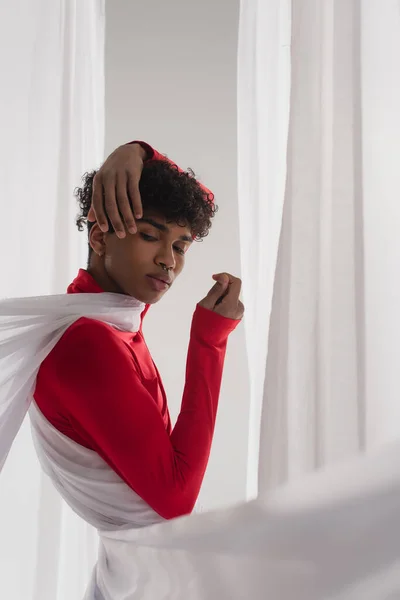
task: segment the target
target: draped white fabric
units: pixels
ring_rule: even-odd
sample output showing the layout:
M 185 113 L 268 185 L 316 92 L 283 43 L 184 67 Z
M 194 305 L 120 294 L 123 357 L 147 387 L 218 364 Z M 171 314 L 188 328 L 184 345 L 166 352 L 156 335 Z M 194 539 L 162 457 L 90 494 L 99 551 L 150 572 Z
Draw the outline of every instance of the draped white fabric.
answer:
M 194 515 L 158 525 L 159 516 L 121 480 L 97 454 L 77 444 L 54 429 L 33 405 L 31 415 L 36 449 L 43 469 L 60 494 L 84 522 L 98 527 L 101 542 L 99 558 L 84 600 L 152 600 L 157 597 L 178 600 L 240 600 L 244 597 L 262 600 L 266 595 L 281 600 L 352 600 L 361 596 L 367 600 L 385 599 L 400 592 L 400 528 L 398 514 L 400 499 L 400 442 L 337 469 L 328 469 L 271 494 L 260 494 L 256 500 L 227 510 Z M 0 355 L 0 431 L 4 424 L 14 426 L 13 412 L 19 420 L 20 405 L 25 406 L 31 377 L 44 356 L 57 341 L 62 330 L 82 314 L 131 331 L 137 329 L 143 307 L 133 299 L 110 294 L 79 297 L 54 296 L 1 302 Z M 73 578 L 73 583 L 63 582 L 71 590 L 82 570 L 71 568 L 64 573 Z M 12 506 L 13 523 L 20 524 L 21 516 Z M 9 374 L 14 395 L 9 403 Z M 40 541 L 47 541 L 45 531 L 40 529 Z M 64 556 L 71 559 L 72 546 Z M 81 535 L 81 543 L 88 543 Z
M 150 526 L 163 520 L 113 472 L 97 454 L 80 446 L 54 429 L 33 404 L 31 414 L 36 449 L 43 468 L 66 501 L 87 521 L 98 527 L 101 541 L 99 561 L 84 600 L 151 600 L 158 598 L 181 600 L 240 600 L 247 597 L 258 600 L 268 597 L 284 600 L 352 600 L 361 597 L 367 600 L 387 599 L 400 591 L 400 525 L 397 517 L 400 498 L 400 443 L 392 445 L 364 460 L 352 460 L 346 466 L 316 474 L 301 482 L 229 510 L 205 513 Z
M 400 260 L 399 236 L 400 206 L 397 197 L 400 181 L 397 157 L 400 153 L 400 6 L 397 0 L 330 0 L 270 1 L 242 0 L 239 58 L 239 188 L 243 279 L 248 318 L 246 324 L 250 368 L 252 372 L 252 443 L 249 454 L 249 495 L 254 494 L 258 462 L 260 492 L 324 465 L 346 458 L 369 447 L 400 436 L 399 379 L 396 350 L 400 336 L 400 321 L 397 315 L 400 287 L 396 274 Z M 290 66 L 286 51 L 291 36 Z
M 18 0 L 0 3 L 0 70 L 2 79 L 0 101 L 0 162 L 2 233 L 0 237 L 1 272 L 0 297 L 62 293 L 86 258 L 86 243 L 74 227 L 75 203 L 71 194 L 85 169 L 98 166 L 103 158 L 104 114 L 103 50 L 104 44 L 104 0 Z M 68 600 L 82 597 L 97 553 L 97 537 L 94 531 L 69 510 L 40 471 L 31 440 L 29 425 L 25 423 L 15 443 L 0 479 L 0 596 L 11 600 Z
M 0 362 L 1 366 L 0 381 L 0 470 L 2 469 L 13 442 L 26 416 L 34 390 L 37 373 L 43 361 L 69 327 L 77 320 L 84 317 L 111 323 L 114 327 L 129 331 L 138 331 L 141 323 L 140 316 L 146 306 L 133 298 L 114 294 L 83 294 L 71 295 L 61 295 L 5 300 L 0 301 Z

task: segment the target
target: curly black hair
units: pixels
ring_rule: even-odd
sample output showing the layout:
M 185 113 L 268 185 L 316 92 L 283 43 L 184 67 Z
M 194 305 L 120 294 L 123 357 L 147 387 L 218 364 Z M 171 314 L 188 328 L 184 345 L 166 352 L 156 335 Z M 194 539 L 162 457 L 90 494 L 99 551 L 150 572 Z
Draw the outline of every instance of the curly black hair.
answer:
M 139 186 L 142 201 L 143 209 L 154 210 L 165 216 L 166 220 L 184 226 L 188 225 L 191 230 L 194 240 L 199 241 L 208 235 L 212 223 L 211 220 L 219 208 L 213 202 L 214 198 L 212 194 L 205 191 L 196 179 L 193 171 L 182 172 L 173 164 L 163 160 L 151 160 L 144 164 Z M 78 229 L 82 232 L 86 224 L 89 234 L 92 224 L 87 219 L 92 199 L 93 181 L 97 171 L 92 171 L 85 174 L 82 179 L 82 186 L 75 189 L 74 195 L 78 202 L 80 211 L 77 217 L 76 222 Z M 109 232 L 115 231 L 109 220 Z

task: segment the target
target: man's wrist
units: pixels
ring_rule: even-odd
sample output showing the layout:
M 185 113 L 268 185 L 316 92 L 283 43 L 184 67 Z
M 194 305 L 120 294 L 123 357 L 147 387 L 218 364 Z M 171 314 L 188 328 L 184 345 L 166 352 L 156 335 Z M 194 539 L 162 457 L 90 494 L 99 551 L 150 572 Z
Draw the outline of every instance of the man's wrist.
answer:
M 150 145 L 145 142 L 139 141 L 133 141 L 128 144 L 128 145 L 132 145 L 137 151 L 144 162 L 153 158 L 154 154 L 154 150 Z
M 192 323 L 191 334 L 195 337 L 206 343 L 217 346 L 226 344 L 226 343 L 231 332 L 236 328 L 240 321 L 225 317 L 215 312 L 205 308 L 198 304 L 194 313 Z
M 136 150 L 144 163 L 147 159 L 147 153 L 146 151 L 140 144 L 136 143 L 135 146 Z

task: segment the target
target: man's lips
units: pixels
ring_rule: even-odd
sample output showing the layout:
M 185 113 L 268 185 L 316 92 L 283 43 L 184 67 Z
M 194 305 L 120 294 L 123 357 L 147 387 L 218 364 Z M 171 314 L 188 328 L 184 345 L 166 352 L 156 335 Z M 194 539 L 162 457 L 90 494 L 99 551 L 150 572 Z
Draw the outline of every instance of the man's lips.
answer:
M 150 277 L 154 279 L 156 279 L 165 283 L 169 285 L 171 285 L 172 281 L 171 277 L 169 275 L 153 274 L 149 274 L 148 277 Z
M 170 286 L 172 282 L 171 278 L 170 278 L 166 276 L 151 275 L 147 275 L 148 278 L 150 283 L 153 288 L 154 289 L 158 291 L 162 291 L 166 289 Z

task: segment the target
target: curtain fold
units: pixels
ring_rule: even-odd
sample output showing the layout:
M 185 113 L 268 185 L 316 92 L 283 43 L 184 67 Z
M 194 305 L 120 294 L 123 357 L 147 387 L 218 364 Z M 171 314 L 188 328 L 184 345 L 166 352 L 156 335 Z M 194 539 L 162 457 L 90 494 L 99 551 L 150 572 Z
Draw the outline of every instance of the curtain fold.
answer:
M 86 242 L 73 225 L 76 207 L 72 194 L 85 170 L 98 167 L 103 158 L 104 120 L 104 0 L 39 0 L 33 3 L 27 0 L 0 4 L 0 18 L 2 93 L 0 100 L 0 161 L 2 232 L 0 237 L 1 269 L 0 297 L 15 297 L 63 292 L 86 257 Z M 97 535 L 70 511 L 40 471 L 31 441 L 29 424 L 25 423 L 13 447 L 0 481 L 0 568 L 1 596 L 11 600 L 66 600 L 83 597 L 97 553 Z
M 400 287 L 396 273 L 400 260 L 400 245 L 397 232 L 400 216 L 397 194 L 400 182 L 397 160 L 400 150 L 400 7 L 397 0 L 385 0 L 379 4 L 370 0 L 302 0 L 298 2 L 242 0 L 238 66 L 239 203 L 244 294 L 247 307 L 246 330 L 252 386 L 248 481 L 250 493 L 265 491 L 323 465 L 333 463 L 400 435 L 400 412 L 396 398 L 400 390 L 396 353 L 400 331 L 397 309 Z
M 360 29 L 357 2 L 339 1 L 323 3 L 311 1 L 293 5 L 292 64 L 292 80 L 285 202 L 271 317 L 265 387 L 261 445 L 260 488 L 278 484 L 332 461 L 347 457 L 362 449 L 365 432 L 365 399 L 361 394 L 365 374 L 363 362 L 363 263 L 362 208 L 359 202 L 361 190 L 360 173 L 361 149 L 359 75 L 357 68 Z
M 254 498 L 257 493 L 259 442 L 263 388 L 269 323 L 276 262 L 283 210 L 286 172 L 286 150 L 288 130 L 290 77 L 290 18 L 291 8 L 289 0 L 241 0 L 238 53 L 238 185 L 241 259 L 243 280 L 243 296 L 246 307 L 245 328 L 250 380 L 250 400 L 247 498 Z

